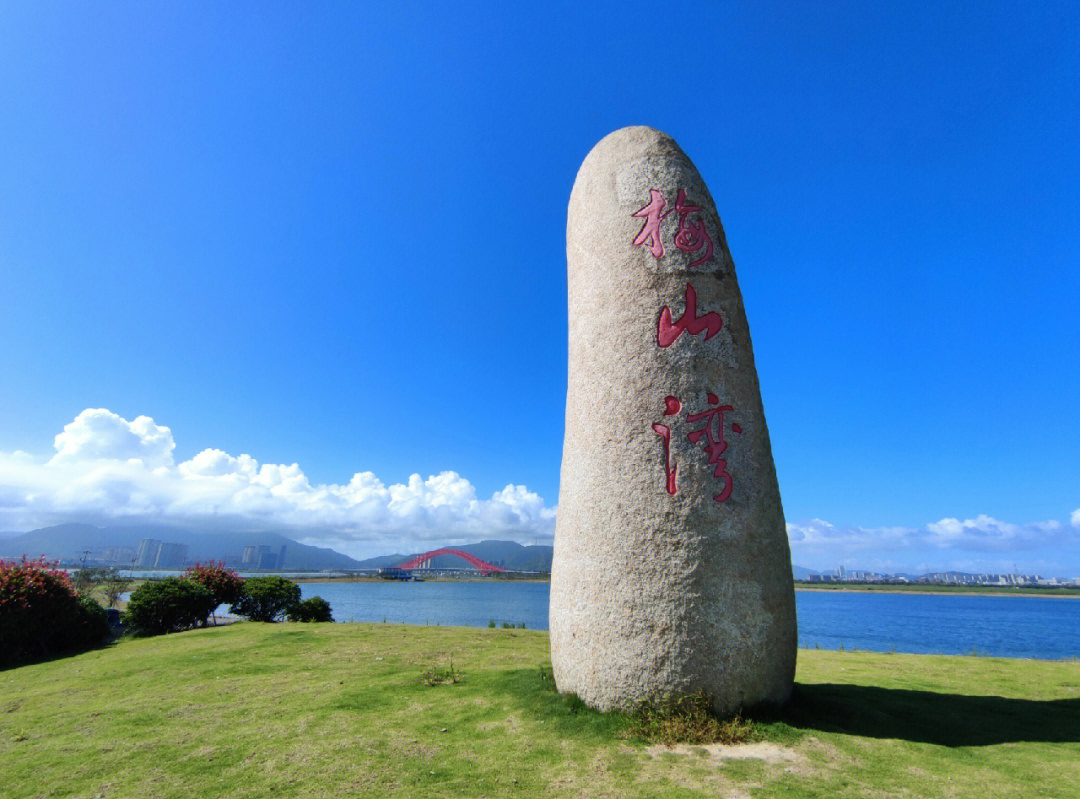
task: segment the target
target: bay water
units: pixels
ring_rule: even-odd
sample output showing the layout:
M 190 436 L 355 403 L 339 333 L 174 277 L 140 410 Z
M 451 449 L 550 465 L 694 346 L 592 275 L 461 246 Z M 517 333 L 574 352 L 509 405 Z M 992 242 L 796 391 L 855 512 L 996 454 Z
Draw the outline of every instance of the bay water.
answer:
M 1080 658 L 1080 599 L 1058 597 L 818 591 L 796 591 L 799 647 L 916 653 L 961 654 L 1047 659 Z M 512 625 L 537 630 L 547 630 L 549 583 L 485 581 L 417 582 L 302 583 L 302 597 L 321 596 L 331 604 L 335 621 L 478 627 Z

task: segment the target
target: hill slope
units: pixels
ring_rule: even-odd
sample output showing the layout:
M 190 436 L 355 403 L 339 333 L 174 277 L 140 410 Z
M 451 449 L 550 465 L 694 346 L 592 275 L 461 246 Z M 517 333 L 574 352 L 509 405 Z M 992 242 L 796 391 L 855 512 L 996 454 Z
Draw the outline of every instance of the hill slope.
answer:
M 761 726 L 767 741 L 729 751 L 692 747 L 664 749 L 621 738 L 629 723 L 625 715 L 596 713 L 551 690 L 547 635 L 529 630 L 499 630 L 371 624 L 240 624 L 130 641 L 97 651 L 4 671 L 0 713 L 0 765 L 5 799 L 51 796 L 168 797 L 418 797 L 715 797 L 719 796 L 790 797 L 1074 797 L 1080 780 L 1080 712 L 1076 663 L 804 650 L 799 651 L 796 698 L 778 722 Z M 460 681 L 433 685 L 430 677 L 448 673 L 451 661 Z

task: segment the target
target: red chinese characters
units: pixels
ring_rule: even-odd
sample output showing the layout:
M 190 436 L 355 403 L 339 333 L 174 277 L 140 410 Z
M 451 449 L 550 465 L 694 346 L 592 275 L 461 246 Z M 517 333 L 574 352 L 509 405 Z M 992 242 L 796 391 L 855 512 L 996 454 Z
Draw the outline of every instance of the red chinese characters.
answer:
M 677 466 L 672 463 L 670 451 L 671 431 L 670 427 L 664 424 L 654 423 L 652 427 L 653 431 L 662 438 L 664 446 L 666 482 L 667 492 L 672 495 L 677 494 Z M 677 415 L 681 410 L 681 401 L 672 396 L 667 396 L 666 401 L 665 416 Z
M 707 262 L 713 257 L 714 247 L 712 240 L 707 231 L 701 208 L 689 203 L 684 189 L 678 189 L 675 211 L 679 217 L 679 226 L 674 239 L 675 245 L 679 250 L 688 254 L 695 254 L 704 250 L 703 254 L 688 266 L 695 267 Z M 632 217 L 646 219 L 641 229 L 633 241 L 634 246 L 647 246 L 655 258 L 659 259 L 666 255 L 662 237 L 661 224 L 672 211 L 663 212 L 668 204 L 662 193 L 655 189 L 650 189 L 650 203 L 633 213 Z
M 679 189 L 676 204 L 676 211 L 679 216 L 679 228 L 675 238 L 676 247 L 685 253 L 692 254 L 705 250 L 704 255 L 689 264 L 690 267 L 696 267 L 710 260 L 713 254 L 713 243 L 706 229 L 704 220 L 701 216 L 701 208 L 687 203 L 685 190 Z
M 685 295 L 685 309 L 678 321 L 673 322 L 670 308 L 665 305 L 661 311 L 657 324 L 657 343 L 660 348 L 670 347 L 685 331 L 694 336 L 704 331 L 706 341 L 721 330 L 724 321 L 718 313 L 709 312 L 699 316 L 697 312 L 697 295 L 692 285 L 687 283 Z
M 688 414 L 686 418 L 688 423 L 704 421 L 704 426 L 688 433 L 687 438 L 691 443 L 698 443 L 704 435 L 706 442 L 704 450 L 709 456 L 709 464 L 715 466 L 714 477 L 726 481 L 723 490 L 713 498 L 718 502 L 725 502 L 732 492 L 732 477 L 727 470 L 727 461 L 720 456 L 727 450 L 728 444 L 725 439 L 724 424 L 724 414 L 735 409 L 729 405 L 719 406 L 719 400 L 714 394 L 708 393 L 708 401 L 710 405 L 718 406 L 697 414 Z M 742 433 L 742 428 L 737 424 L 732 424 L 731 428 L 733 433 Z
M 733 482 L 724 453 L 727 449 L 725 414 L 734 410 L 732 405 L 720 405 L 717 396 L 711 393 L 706 396 L 711 407 L 700 413 L 686 414 L 685 425 L 702 424 L 685 435 L 692 445 L 704 441 L 704 449 L 715 478 L 724 482 L 722 488 L 712 499 L 723 504 L 732 494 Z M 691 283 L 686 283 L 684 311 L 678 320 L 674 320 L 670 306 L 662 307 L 656 322 L 656 345 L 663 350 L 670 347 L 685 333 L 695 336 L 704 333 L 705 342 L 721 331 L 724 320 L 717 312 L 698 313 L 696 291 Z M 685 189 L 678 189 L 674 211 L 678 214 L 679 224 L 673 241 L 677 249 L 691 256 L 700 254 L 688 267 L 697 267 L 711 260 L 714 254 L 713 242 L 707 231 L 702 209 L 688 201 Z M 644 219 L 644 223 L 632 243 L 636 247 L 646 246 L 656 259 L 664 258 L 665 252 L 661 223 L 673 212 L 667 209 L 667 200 L 659 190 L 650 189 L 650 202 L 632 214 L 634 218 Z M 656 422 L 650 426 L 663 443 L 666 492 L 673 496 L 677 494 L 679 467 L 672 457 L 672 428 L 683 409 L 682 400 L 670 395 L 665 398 L 664 423 Z M 731 433 L 742 433 L 739 424 L 730 424 Z
M 704 449 L 715 478 L 723 481 L 723 488 L 712 498 L 719 503 L 723 503 L 730 497 L 733 489 L 733 478 L 727 468 L 727 459 L 722 457 L 729 446 L 725 436 L 726 431 L 725 414 L 735 410 L 732 405 L 720 405 L 719 398 L 710 392 L 706 397 L 711 408 L 699 413 L 688 413 L 685 418 L 687 425 L 703 422 L 702 426 L 690 430 L 685 437 L 693 444 L 705 441 Z M 677 481 L 678 465 L 672 462 L 670 447 L 672 429 L 666 424 L 653 423 L 652 430 L 663 439 L 665 459 L 666 489 L 671 496 L 677 493 Z M 665 399 L 665 417 L 678 415 L 682 409 L 682 402 L 677 397 L 669 396 Z M 742 434 L 742 428 L 738 423 L 731 423 L 729 430 L 735 434 Z
M 661 192 L 651 189 L 651 202 L 631 215 L 634 217 L 646 219 L 641 230 L 633 241 L 634 246 L 642 246 L 647 244 L 654 257 L 658 259 L 663 257 L 665 253 L 660 227 L 661 223 L 672 212 L 662 213 L 667 203 Z

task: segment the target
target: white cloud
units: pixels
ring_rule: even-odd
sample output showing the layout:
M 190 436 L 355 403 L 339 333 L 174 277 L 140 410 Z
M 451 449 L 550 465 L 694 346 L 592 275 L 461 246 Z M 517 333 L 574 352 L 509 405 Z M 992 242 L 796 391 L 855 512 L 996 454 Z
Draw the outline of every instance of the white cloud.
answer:
M 312 484 L 298 464 L 260 464 L 248 454 L 235 456 L 218 449 L 206 449 L 187 461 L 175 465 L 172 431 L 143 415 L 130 422 L 105 409 L 87 409 L 54 438 L 55 453 L 50 459 L 36 458 L 23 452 L 0 453 L 0 526 L 13 530 L 67 521 L 107 522 L 122 519 L 161 523 L 198 524 L 213 522 L 242 529 L 276 529 L 296 531 L 311 543 L 337 542 L 342 549 L 356 553 L 377 549 L 458 542 L 485 537 L 514 539 L 526 544 L 538 539 L 551 540 L 555 511 L 527 487 L 510 485 L 486 499 L 478 499 L 474 485 L 451 470 L 424 479 L 414 473 L 405 484 L 384 485 L 372 472 L 357 472 L 344 484 Z
M 239 478 L 251 478 L 257 473 L 258 465 L 256 461 L 248 455 L 242 455 L 237 459 L 218 449 L 206 449 L 198 454 L 189 461 L 184 462 L 178 467 L 180 472 L 184 477 L 193 478 L 205 477 L 209 478 L 222 477 L 233 475 Z
M 57 451 L 51 462 L 98 460 L 139 460 L 152 467 L 172 465 L 175 445 L 169 427 L 157 426 L 150 417 L 140 416 L 130 422 L 105 409 L 87 409 L 82 412 L 55 437 L 54 446 Z
M 971 571 L 1011 571 L 1017 560 L 1033 563 L 1051 563 L 1071 573 L 1080 568 L 1080 531 L 1067 528 L 1057 519 L 1016 525 L 982 514 L 970 519 L 945 518 L 921 527 L 890 527 L 868 528 L 857 526 L 838 527 L 819 519 L 787 525 L 793 562 L 810 568 L 831 569 L 841 564 L 885 571 L 915 571 L 959 569 Z
M 981 513 L 977 518 L 961 521 L 954 518 L 948 518 L 926 526 L 929 535 L 924 538 L 926 544 L 941 548 L 958 546 L 976 550 L 1010 550 L 1045 544 L 1050 537 L 1046 535 L 1063 529 L 1061 523 L 1055 520 L 1018 525 L 997 520 Z
M 40 459 L 24 452 L 0 453 L 0 529 L 25 529 L 68 521 L 107 523 L 120 520 L 282 531 L 312 543 L 359 555 L 407 551 L 486 538 L 502 538 L 527 543 L 552 540 L 556 510 L 524 486 L 510 485 L 482 500 L 469 481 L 452 470 L 424 478 L 414 473 L 406 483 L 386 485 L 371 471 L 358 472 L 341 484 L 312 484 L 298 464 L 262 464 L 248 454 L 234 456 L 219 449 L 207 449 L 177 465 L 172 430 L 143 415 L 130 422 L 105 409 L 88 409 L 79 414 L 55 439 L 53 456 Z M 839 527 L 819 518 L 787 525 L 794 563 L 812 568 L 833 568 L 838 564 L 885 570 L 945 569 L 980 563 L 982 569 L 1010 566 L 1019 552 L 1033 562 L 1059 563 L 1080 574 L 1080 507 L 1070 516 L 1071 528 L 1055 520 L 1015 525 L 982 514 L 969 519 L 945 518 L 921 527 Z

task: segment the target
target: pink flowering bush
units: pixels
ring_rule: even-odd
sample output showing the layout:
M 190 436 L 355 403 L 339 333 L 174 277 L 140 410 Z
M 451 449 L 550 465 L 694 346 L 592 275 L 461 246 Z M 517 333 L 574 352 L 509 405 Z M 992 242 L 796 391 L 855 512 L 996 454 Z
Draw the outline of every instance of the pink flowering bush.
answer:
M 0 667 L 51 656 L 58 653 L 86 649 L 103 641 L 110 633 L 105 611 L 93 599 L 79 597 L 67 573 L 43 559 L 28 560 L 24 557 L 19 561 L 0 561 Z
M 244 580 L 233 570 L 226 567 L 223 562 L 210 560 L 207 564 L 197 563 L 186 570 L 184 577 L 201 585 L 208 589 L 214 597 L 217 605 L 234 603 L 242 590 Z

